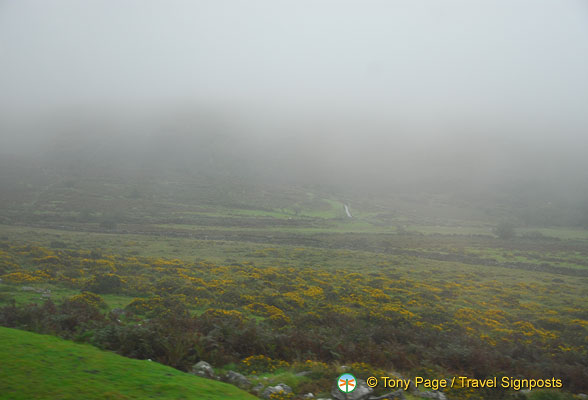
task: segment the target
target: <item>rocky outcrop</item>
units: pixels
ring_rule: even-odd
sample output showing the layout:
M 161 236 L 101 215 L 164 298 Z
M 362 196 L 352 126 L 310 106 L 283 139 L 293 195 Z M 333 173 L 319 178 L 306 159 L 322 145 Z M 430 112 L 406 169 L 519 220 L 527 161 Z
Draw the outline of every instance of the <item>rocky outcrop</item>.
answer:
M 253 388 L 250 380 L 242 374 L 234 371 L 229 371 L 221 377 L 217 376 L 212 366 L 208 363 L 204 361 L 198 361 L 189 372 L 195 375 L 211 379 L 220 380 L 238 387 L 242 389 L 250 390 L 259 395 L 262 399 L 270 400 L 274 394 L 288 394 L 293 393 L 292 388 L 283 383 L 271 386 L 264 387 L 264 383 L 259 383 Z M 316 399 L 319 400 L 391 400 L 395 399 L 406 400 L 404 390 L 400 389 L 386 394 L 377 396 L 373 394 L 375 390 L 368 386 L 365 380 L 357 379 L 357 386 L 352 392 L 348 393 L 343 392 L 334 384 L 331 391 L 331 399 Z M 416 389 L 411 381 L 410 389 L 412 395 L 425 399 L 444 400 L 448 400 L 444 393 L 436 391 L 426 391 L 422 392 Z M 310 400 L 315 398 L 312 393 L 308 393 L 301 396 L 301 398 Z M 299 374 L 299 376 L 304 376 L 307 374 Z M 263 379 L 268 380 L 265 376 Z
M 448 400 L 444 393 L 436 391 L 432 391 L 422 392 L 414 391 L 413 394 L 419 397 L 423 398 L 439 400 Z
M 228 371 L 225 375 L 223 380 L 228 383 L 232 384 L 239 387 L 243 389 L 251 386 L 251 382 L 243 375 L 237 372 L 233 371 Z
M 273 394 L 284 393 L 292 393 L 292 390 L 288 385 L 281 383 L 275 386 L 270 386 L 266 388 L 265 389 L 262 394 L 261 397 L 265 399 L 270 399 Z
M 217 377 L 212 366 L 208 363 L 204 361 L 200 361 L 194 365 L 191 370 L 190 373 L 203 377 L 211 379 L 217 379 Z

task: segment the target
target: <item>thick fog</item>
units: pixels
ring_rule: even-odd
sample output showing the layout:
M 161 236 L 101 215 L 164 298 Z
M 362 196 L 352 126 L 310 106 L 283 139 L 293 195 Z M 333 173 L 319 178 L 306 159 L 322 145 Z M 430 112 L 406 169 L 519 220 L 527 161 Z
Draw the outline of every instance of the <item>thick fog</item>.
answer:
M 387 180 L 453 180 L 468 184 L 525 178 L 586 185 L 588 134 L 588 3 L 581 0 L 530 0 L 512 1 L 426 0 L 364 1 L 320 0 L 272 1 L 5 1 L 0 1 L 0 80 L 1 154 L 30 154 L 36 157 L 78 158 L 82 161 L 102 159 L 111 164 L 161 158 L 181 163 L 187 168 L 226 168 L 258 174 L 279 171 L 301 178 L 381 183 Z

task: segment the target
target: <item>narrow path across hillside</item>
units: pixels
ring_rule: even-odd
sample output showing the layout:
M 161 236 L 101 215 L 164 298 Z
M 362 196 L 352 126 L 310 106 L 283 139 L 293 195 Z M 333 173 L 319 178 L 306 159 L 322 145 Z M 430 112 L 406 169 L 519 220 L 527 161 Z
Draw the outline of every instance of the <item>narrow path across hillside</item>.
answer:
M 344 203 L 344 208 L 346 213 L 349 218 L 352 218 L 352 214 L 351 214 L 347 205 L 345 204 Z

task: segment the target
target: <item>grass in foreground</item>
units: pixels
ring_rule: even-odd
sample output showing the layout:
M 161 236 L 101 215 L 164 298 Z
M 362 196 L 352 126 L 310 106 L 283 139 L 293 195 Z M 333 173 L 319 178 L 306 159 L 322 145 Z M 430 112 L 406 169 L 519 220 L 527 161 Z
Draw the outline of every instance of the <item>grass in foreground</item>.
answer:
M 206 399 L 210 400 L 223 399 L 255 399 L 255 397 L 233 386 L 191 375 L 154 362 L 126 358 L 109 352 L 101 351 L 91 346 L 73 343 L 51 336 L 0 327 L 0 385 L 3 389 L 0 397 L 12 399 L 108 399 Z

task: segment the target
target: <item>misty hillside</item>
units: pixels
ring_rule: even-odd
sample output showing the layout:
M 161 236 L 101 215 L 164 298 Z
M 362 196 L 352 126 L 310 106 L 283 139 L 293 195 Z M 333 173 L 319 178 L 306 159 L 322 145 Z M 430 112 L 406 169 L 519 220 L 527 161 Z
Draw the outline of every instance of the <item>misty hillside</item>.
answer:
M 90 389 L 94 398 L 215 398 L 226 396 L 272 400 L 416 400 L 580 400 L 588 391 L 588 9 L 584 0 L 394 0 L 225 0 L 129 0 L 125 1 L 23 0 L 0 2 L 0 274 L 0 355 L 0 386 L 11 398 L 69 398 Z
M 136 207 L 139 196 L 142 204 L 167 200 L 213 204 L 228 203 L 236 207 L 265 210 L 292 207 L 292 200 L 282 198 L 282 191 L 315 191 L 360 205 L 367 211 L 406 214 L 418 209 L 437 217 L 437 223 L 445 224 L 454 219 L 476 218 L 492 225 L 506 219 L 521 227 L 535 228 L 588 226 L 588 183 L 580 163 L 571 168 L 569 159 L 561 165 L 549 161 L 547 153 L 535 160 L 523 160 L 529 154 L 521 154 L 521 160 L 512 157 L 484 167 L 476 159 L 476 153 L 460 158 L 448 169 L 451 152 L 446 148 L 432 149 L 433 143 L 422 143 L 419 148 L 428 150 L 425 157 L 400 139 L 397 147 L 378 148 L 382 137 L 360 136 L 341 144 L 336 141 L 328 144 L 308 136 L 266 137 L 257 133 L 247 135 L 225 128 L 216 131 L 207 124 L 191 120 L 190 124 L 176 124 L 183 128 L 156 131 L 148 135 L 135 126 L 123 128 L 94 126 L 87 122 L 72 130 L 60 130 L 47 123 L 44 128 L 54 132 L 56 138 L 49 144 L 22 152 L 6 148 L 0 176 L 5 204 L 18 207 L 38 201 L 39 191 L 44 191 L 47 202 L 74 190 L 77 199 L 87 205 L 95 184 L 100 185 L 109 180 L 116 180 L 122 186 L 108 189 L 117 200 L 104 201 L 93 211 L 114 210 L 123 214 Z M 499 157 L 499 149 L 485 148 L 484 157 Z M 67 204 L 68 211 L 81 213 L 83 207 L 78 204 Z M 403 151 L 414 156 L 395 156 Z M 231 193 L 248 192 L 227 197 L 227 191 Z M 517 168 L 517 164 L 526 164 L 526 168 Z M 100 133 L 90 135 L 92 128 Z M 384 154 L 389 149 L 389 158 Z

